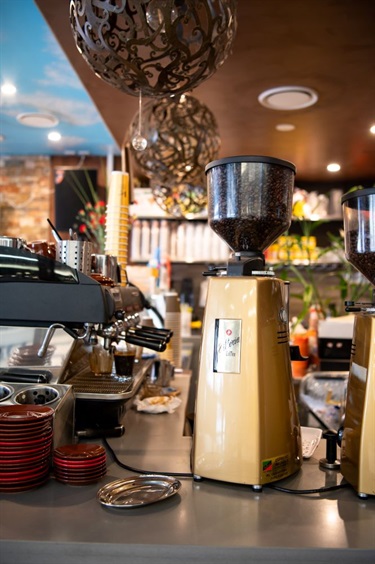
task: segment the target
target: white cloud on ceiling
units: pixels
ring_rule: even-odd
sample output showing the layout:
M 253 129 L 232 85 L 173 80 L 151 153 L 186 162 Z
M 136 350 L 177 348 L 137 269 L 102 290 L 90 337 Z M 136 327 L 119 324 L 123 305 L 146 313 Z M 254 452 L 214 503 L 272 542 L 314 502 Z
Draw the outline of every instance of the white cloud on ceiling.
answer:
M 45 77 L 37 80 L 38 84 L 48 87 L 54 87 L 58 86 L 63 87 L 67 87 L 75 89 L 83 89 L 82 85 L 74 70 L 71 66 L 64 53 L 53 34 L 48 30 L 44 38 L 45 48 L 44 46 L 43 51 L 48 53 L 52 60 L 48 65 L 44 66 L 43 70 Z
M 82 102 L 75 100 L 62 98 L 47 94 L 41 91 L 37 91 L 32 94 L 20 95 L 13 101 L 6 101 L 3 113 L 10 116 L 14 116 L 27 111 L 35 111 L 45 113 L 51 113 L 57 117 L 60 122 L 64 122 L 70 125 L 79 126 L 86 126 L 101 123 L 101 118 L 96 109 L 91 102 Z
M 42 86 L 51 87 L 67 87 L 72 88 L 77 90 L 83 88 L 76 76 L 72 71 L 68 64 L 64 61 L 58 61 L 58 62 L 45 66 L 43 70 L 45 78 L 37 80 L 37 83 Z

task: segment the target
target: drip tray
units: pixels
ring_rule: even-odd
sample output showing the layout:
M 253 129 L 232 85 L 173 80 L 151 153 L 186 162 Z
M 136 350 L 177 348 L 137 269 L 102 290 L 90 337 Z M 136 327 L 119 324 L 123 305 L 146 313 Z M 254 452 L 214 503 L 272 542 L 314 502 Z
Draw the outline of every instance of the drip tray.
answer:
M 77 398 L 79 394 L 103 394 L 107 395 L 116 394 L 116 399 L 118 399 L 118 394 L 122 395 L 130 392 L 133 388 L 133 380 L 122 383 L 115 381 L 112 375 L 95 375 L 91 373 L 86 373 L 73 377 L 69 382 L 74 388 Z
M 75 394 L 75 398 L 98 400 L 115 401 L 123 399 L 126 400 L 132 397 L 136 394 L 146 375 L 153 363 L 153 359 L 142 360 L 134 364 L 134 375 L 131 380 L 124 382 L 116 381 L 112 375 L 102 375 L 98 376 L 93 374 L 87 367 L 81 372 L 71 377 L 66 383 L 72 386 Z

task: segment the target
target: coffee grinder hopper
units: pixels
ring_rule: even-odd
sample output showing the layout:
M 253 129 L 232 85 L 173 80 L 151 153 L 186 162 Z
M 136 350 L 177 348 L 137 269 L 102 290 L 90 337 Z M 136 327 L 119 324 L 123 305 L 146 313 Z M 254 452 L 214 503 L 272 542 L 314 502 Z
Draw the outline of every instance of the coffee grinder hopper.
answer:
M 259 156 L 234 156 L 210 162 L 206 167 L 208 194 L 208 218 L 210 227 L 229 245 L 233 252 L 231 262 L 242 262 L 243 266 L 232 269 L 228 266 L 228 274 L 250 274 L 253 270 L 264 270 L 264 259 L 263 252 L 283 233 L 290 227 L 291 220 L 295 167 L 292 163 L 275 158 Z
M 345 194 L 342 198 L 342 203 L 345 239 L 345 255 L 347 260 L 360 272 L 369 280 L 371 284 L 375 287 L 375 187 L 371 188 L 359 189 Z

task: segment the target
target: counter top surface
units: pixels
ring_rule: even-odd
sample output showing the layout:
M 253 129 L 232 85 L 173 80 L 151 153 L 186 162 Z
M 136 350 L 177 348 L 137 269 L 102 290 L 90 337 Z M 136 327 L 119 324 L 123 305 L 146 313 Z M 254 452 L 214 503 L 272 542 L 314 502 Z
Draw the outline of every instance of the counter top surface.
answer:
M 41 488 L 20 493 L 1 494 L 0 525 L 0 559 L 2 563 L 60 563 L 132 562 L 169 562 L 177 558 L 202 562 L 252 562 L 324 562 L 373 562 L 375 555 L 375 498 L 359 499 L 351 487 L 320 494 L 306 495 L 285 493 L 266 487 L 258 494 L 251 487 L 207 480 L 196 482 L 191 478 L 179 477 L 182 485 L 178 494 L 159 503 L 133 509 L 116 509 L 103 506 L 96 499 L 97 490 L 115 479 L 128 477 L 140 472 L 190 473 L 191 436 L 184 436 L 184 403 L 172 414 L 148 414 L 137 412 L 133 406 L 125 415 L 125 434 L 119 438 L 109 438 L 108 442 L 121 462 L 138 471 L 125 470 L 115 463 L 109 452 L 107 475 L 96 484 L 78 487 L 59 483 L 53 477 Z M 291 489 L 309 489 L 338 484 L 343 479 L 338 471 L 321 471 L 318 459 L 325 456 L 325 443 L 323 439 L 311 459 L 304 462 L 301 471 L 278 484 Z M 188 375 L 177 375 L 173 384 L 181 390 L 181 396 L 186 402 L 189 382 Z

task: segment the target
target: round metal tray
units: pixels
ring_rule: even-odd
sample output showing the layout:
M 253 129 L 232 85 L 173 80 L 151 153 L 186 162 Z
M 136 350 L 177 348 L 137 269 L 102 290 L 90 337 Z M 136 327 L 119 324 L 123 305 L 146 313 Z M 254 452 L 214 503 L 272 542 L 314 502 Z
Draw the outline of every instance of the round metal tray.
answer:
M 108 507 L 121 508 L 132 508 L 147 505 L 161 501 L 174 495 L 178 492 L 181 486 L 180 482 L 172 477 L 164 475 L 157 475 L 151 474 L 145 475 L 133 476 L 129 478 L 116 480 L 108 484 L 100 489 L 97 494 L 97 498 L 100 503 Z

